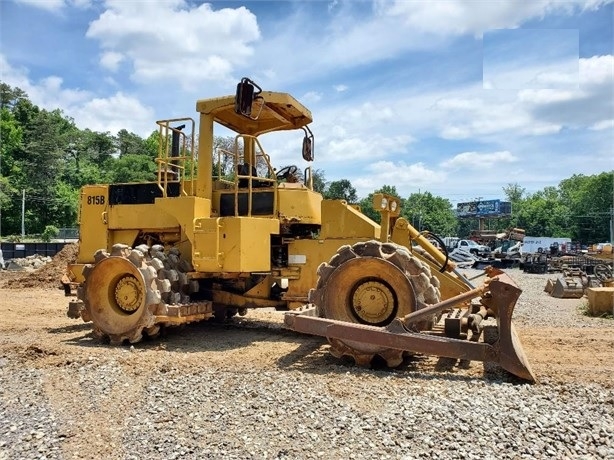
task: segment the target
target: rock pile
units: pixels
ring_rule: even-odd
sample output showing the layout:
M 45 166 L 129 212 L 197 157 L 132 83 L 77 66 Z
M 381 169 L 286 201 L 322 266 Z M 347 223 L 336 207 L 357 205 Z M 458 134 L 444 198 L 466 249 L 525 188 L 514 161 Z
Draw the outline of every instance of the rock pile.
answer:
M 10 260 L 7 264 L 7 269 L 14 270 L 25 270 L 31 272 L 36 270 L 42 267 L 46 264 L 52 261 L 52 257 L 35 254 L 36 255 L 31 255 L 24 258 L 15 258 Z

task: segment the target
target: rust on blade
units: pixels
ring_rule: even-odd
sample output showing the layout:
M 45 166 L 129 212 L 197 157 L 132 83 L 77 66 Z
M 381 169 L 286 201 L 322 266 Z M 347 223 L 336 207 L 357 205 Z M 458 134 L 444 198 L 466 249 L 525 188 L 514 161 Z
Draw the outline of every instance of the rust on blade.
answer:
M 517 301 L 522 291 L 508 275 L 502 272 L 491 281 L 489 288 L 489 295 L 482 298 L 482 303 L 495 313 L 499 332 L 499 340 L 493 345 L 497 348 L 498 362 L 504 369 L 513 374 L 528 381 L 535 382 L 536 378 L 531 368 L 520 341 L 512 322 L 513 312 Z
M 494 269 L 489 272 L 490 277 L 484 286 L 437 304 L 426 306 L 423 314 L 421 309 L 403 318 L 397 318 L 385 327 L 380 327 L 335 320 L 313 316 L 315 309 L 309 309 L 307 314 L 296 312 L 287 313 L 285 317 L 286 327 L 295 331 L 325 337 L 329 340 L 354 341 L 386 348 L 457 359 L 494 362 L 510 373 L 529 382 L 535 382 L 536 378 L 530 366 L 511 320 L 516 302 L 521 292 L 519 288 L 509 276 L 499 270 Z M 483 342 L 463 340 L 435 335 L 411 330 L 411 324 L 425 315 L 436 313 L 466 299 L 481 295 L 481 302 L 497 320 L 498 330 L 498 339 L 492 344 Z

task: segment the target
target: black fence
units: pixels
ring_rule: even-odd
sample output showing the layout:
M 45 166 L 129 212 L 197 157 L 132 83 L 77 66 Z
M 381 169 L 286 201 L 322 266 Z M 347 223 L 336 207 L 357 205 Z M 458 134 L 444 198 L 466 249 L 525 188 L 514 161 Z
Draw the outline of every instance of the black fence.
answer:
M 66 242 L 56 243 L 14 243 L 2 242 L 0 246 L 4 260 L 7 261 L 14 258 L 23 258 L 28 256 L 37 254 L 43 256 L 50 256 L 52 257 L 56 254 L 66 245 L 71 243 Z

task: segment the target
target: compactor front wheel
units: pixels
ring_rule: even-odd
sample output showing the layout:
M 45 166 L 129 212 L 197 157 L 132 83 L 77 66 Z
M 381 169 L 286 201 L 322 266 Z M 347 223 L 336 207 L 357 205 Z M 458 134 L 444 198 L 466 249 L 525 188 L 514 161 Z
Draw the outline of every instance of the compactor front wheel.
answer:
M 398 317 L 402 317 L 416 310 L 420 304 L 433 304 L 439 301 L 439 280 L 431 275 L 429 267 L 413 257 L 407 249 L 396 244 L 369 241 L 341 247 L 328 263 L 323 263 L 318 269 L 318 281 L 316 289 L 310 292 L 310 301 L 317 306 L 319 315 L 325 318 L 374 326 L 385 326 Z M 381 357 L 390 368 L 402 364 L 404 351 L 362 343 L 358 340 L 329 339 L 332 354 L 337 357 L 350 356 L 360 365 L 369 365 L 375 356 Z M 418 325 L 418 330 L 430 329 L 433 325 L 433 320 L 428 320 Z
M 144 334 L 154 336 L 158 334 L 160 326 L 155 323 L 155 313 L 165 305 L 161 296 L 171 291 L 171 286 L 168 280 L 159 280 L 157 274 L 164 264 L 158 259 L 150 257 L 148 247 L 140 247 L 133 249 L 125 245 L 114 245 L 111 254 L 99 249 L 95 255 L 95 264 L 86 266 L 84 270 L 85 284 L 79 289 L 78 296 L 84 302 L 83 319 L 92 321 L 95 335 L 101 338 L 108 338 L 113 345 L 127 341 L 135 343 L 141 340 Z

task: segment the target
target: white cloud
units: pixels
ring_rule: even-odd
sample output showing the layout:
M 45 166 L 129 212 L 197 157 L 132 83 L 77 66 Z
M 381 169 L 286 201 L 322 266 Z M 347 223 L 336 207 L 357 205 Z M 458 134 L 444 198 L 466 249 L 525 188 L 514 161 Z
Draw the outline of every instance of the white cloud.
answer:
M 467 88 L 467 97 L 463 98 L 446 96 L 436 101 L 430 109 L 430 114 L 422 112 L 422 116 L 436 116 L 436 123 L 440 126 L 439 135 L 445 139 L 468 139 L 474 137 L 487 137 L 500 132 L 508 132 L 513 130 L 519 133 L 529 134 L 534 133 L 536 127 L 544 128 L 541 123 L 536 124 L 514 99 L 513 95 L 497 93 L 491 94 L 485 90 L 481 90 L 477 88 Z
M 101 66 L 107 69 L 112 72 L 116 72 L 119 68 L 119 64 L 125 59 L 124 54 L 112 51 L 107 51 L 109 52 L 105 52 L 101 55 L 100 62 Z
M 146 83 L 161 81 L 175 81 L 187 90 L 193 90 L 195 86 L 205 81 L 225 81 L 231 79 L 233 70 L 254 52 L 250 45 L 261 37 L 255 16 L 246 7 L 215 9 L 205 2 L 199 6 L 194 6 L 183 0 L 176 0 L 136 2 L 119 0 L 107 0 L 105 4 L 106 10 L 95 20 L 91 22 L 86 37 L 99 41 L 105 57 L 111 53 L 121 53 L 127 61 L 132 63 L 134 70 L 132 77 L 135 81 Z M 101 65 L 108 66 L 109 61 L 102 60 Z
M 85 90 L 65 88 L 63 78 L 56 76 L 50 76 L 35 82 L 31 81 L 26 70 L 10 66 L 4 55 L 0 54 L 0 68 L 2 68 L 2 81 L 13 87 L 18 87 L 25 91 L 32 102 L 42 108 L 49 110 L 61 109 L 65 115 L 73 118 L 79 128 L 87 128 L 98 131 L 115 133 L 121 129 L 126 129 L 140 135 L 145 136 L 155 129 L 153 109 L 144 105 L 136 98 L 127 96 L 120 92 L 108 97 L 95 97 L 93 93 Z
M 549 89 L 533 90 L 529 89 L 530 90 L 523 90 L 518 93 L 518 99 L 522 102 L 533 104 L 545 104 L 543 105 L 573 100 L 576 96 L 578 92 Z
M 391 105 L 386 102 L 373 103 L 368 101 L 359 106 L 358 105 L 354 106 L 347 111 L 347 115 L 351 120 L 352 123 L 359 121 L 370 125 L 386 123 L 391 121 L 395 118 L 396 114 Z
M 518 91 L 483 90 L 476 87 L 468 87 L 451 94 L 442 95 L 426 110 L 420 110 L 421 117 L 432 120 L 433 124 L 438 127 L 440 137 L 453 140 L 477 138 L 487 140 L 493 140 L 493 136 L 501 134 L 539 136 L 547 135 L 559 132 L 565 128 L 587 128 L 612 119 L 614 111 L 612 86 L 614 82 L 614 57 L 609 55 L 579 59 L 579 83 L 575 89 L 529 89 Z
M 556 0 L 535 0 L 528 2 L 520 2 L 513 0 L 484 1 L 479 2 L 463 0 L 450 0 L 434 2 L 411 2 L 404 0 L 377 0 L 378 10 L 380 15 L 399 18 L 407 29 L 431 33 L 439 35 L 454 35 L 469 34 L 481 36 L 483 32 L 494 29 L 515 28 L 530 19 L 540 19 L 547 14 L 555 12 L 566 13 L 586 9 L 595 9 L 611 0 L 598 1 L 570 0 L 563 2 Z
M 387 61 L 404 56 L 413 51 L 427 51 L 451 46 L 454 39 L 460 36 L 481 36 L 486 30 L 516 28 L 531 20 L 540 20 L 551 14 L 572 16 L 586 9 L 593 10 L 611 1 L 559 0 L 537 0 L 521 2 L 514 0 L 480 1 L 454 0 L 422 1 L 392 0 L 374 0 L 373 14 L 365 14 L 364 2 L 339 2 L 338 7 L 329 12 L 330 22 L 322 25 L 321 18 L 306 17 L 310 14 L 300 7 L 301 2 L 294 2 L 298 11 L 273 28 L 263 31 L 265 40 L 256 44 L 259 66 L 264 69 L 276 69 L 275 77 L 283 82 L 301 82 L 327 74 L 338 73 L 364 65 Z M 305 62 L 318 63 L 307 67 Z M 305 32 L 297 36 L 297 29 Z M 539 78 L 552 78 L 541 74 Z
M 612 83 L 614 80 L 614 55 L 602 55 L 600 56 L 594 56 L 590 58 L 584 58 L 579 61 L 579 67 L 581 86 L 591 85 L 605 83 Z
M 568 60 L 565 62 L 558 62 L 550 64 L 542 64 L 539 66 L 515 68 L 511 70 L 503 69 L 499 68 L 488 73 L 485 72 L 484 89 L 517 89 L 534 88 L 557 89 L 577 88 L 579 84 L 578 63 L 577 56 L 574 61 Z
M 325 151 L 328 161 L 342 162 L 350 160 L 380 158 L 384 158 L 393 153 L 404 152 L 409 144 L 413 141 L 412 137 L 407 135 L 383 136 L 379 133 L 371 136 L 341 136 L 330 139 L 326 139 L 320 143 L 320 149 Z
M 138 99 L 126 95 L 121 92 L 115 94 L 107 98 L 94 98 L 76 107 L 71 107 L 71 113 L 74 118 L 79 120 L 79 125 L 88 127 L 93 130 L 105 132 L 108 131 L 114 134 L 123 129 L 127 129 L 143 136 L 146 136 L 157 128 L 154 123 L 154 111 L 149 107 L 144 106 Z
M 347 90 L 348 88 L 348 86 L 343 84 L 339 84 L 339 85 L 332 86 L 336 92 L 343 92 Z
M 50 11 L 57 11 L 63 8 L 66 4 L 64 0 L 14 0 L 18 3 Z
M 455 169 L 464 168 L 477 170 L 482 169 L 489 169 L 494 166 L 498 166 L 504 163 L 512 163 L 518 161 L 518 158 L 509 151 L 500 151 L 498 152 L 488 153 L 468 152 L 464 152 L 456 155 L 450 159 L 442 162 L 441 166 L 445 168 Z
M 88 8 L 92 5 L 92 0 L 13 0 L 17 3 L 23 4 L 42 9 L 50 11 L 58 11 L 68 6 L 74 6 L 83 9 Z
M 307 104 L 319 102 L 322 98 L 322 94 L 319 92 L 313 91 L 312 91 L 305 93 L 300 99 L 303 103 Z
M 610 130 L 614 130 L 614 120 L 610 119 L 612 120 L 604 120 L 600 122 L 596 123 L 588 128 L 594 131 Z
M 0 67 L 2 70 L 2 81 L 9 85 L 20 88 L 27 93 L 30 100 L 34 103 L 48 109 L 52 110 L 59 107 L 62 108 L 82 102 L 91 96 L 88 91 L 77 89 L 66 89 L 62 87 L 63 79 L 57 76 L 50 76 L 42 79 L 36 83 L 31 82 L 28 75 L 28 70 L 24 68 L 13 68 L 3 55 L 4 54 L 0 54 Z
M 599 126 L 614 119 L 614 96 L 613 92 L 614 84 L 614 59 L 612 55 L 579 59 L 580 74 L 579 87 L 575 90 L 525 90 L 518 93 L 518 99 L 532 118 L 563 126 L 574 128 Z
M 358 172 L 356 178 L 352 180 L 352 184 L 357 190 L 359 196 L 364 197 L 376 189 L 380 188 L 384 185 L 394 185 L 402 196 L 406 196 L 419 188 L 432 186 L 443 183 L 447 180 L 447 175 L 445 171 L 431 169 L 421 162 L 409 164 L 403 161 L 386 161 L 382 160 L 371 164 L 364 168 L 364 171 Z

